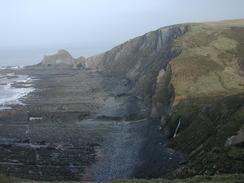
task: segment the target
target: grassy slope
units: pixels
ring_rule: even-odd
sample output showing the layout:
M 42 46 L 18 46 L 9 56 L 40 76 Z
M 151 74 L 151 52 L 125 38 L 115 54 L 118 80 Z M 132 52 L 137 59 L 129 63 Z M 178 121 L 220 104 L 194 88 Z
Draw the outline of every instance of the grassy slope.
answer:
M 172 83 L 175 88 L 177 99 L 181 99 L 187 97 L 199 97 L 213 95 L 230 95 L 244 91 L 244 80 L 240 73 L 244 71 L 243 63 L 244 61 L 244 30 L 243 21 L 231 22 L 228 21 L 219 23 L 193 24 L 190 31 L 178 40 L 175 44 L 179 44 L 183 46 L 183 50 L 180 56 L 171 61 L 171 65 L 173 73 Z
M 234 21 L 227 21 L 196 24 L 192 24 L 190 30 L 183 36 L 178 39 L 175 43 L 175 47 L 183 47 L 182 53 L 170 62 L 172 73 L 171 83 L 175 91 L 175 97 L 173 105 L 173 112 L 177 118 L 183 114 L 196 111 L 206 104 L 210 104 L 220 99 L 225 96 L 230 96 L 242 93 L 244 92 L 244 20 L 236 20 Z
M 183 49 L 181 54 L 170 62 L 172 70 L 172 78 L 171 82 L 175 90 L 175 98 L 171 114 L 165 126 L 169 127 L 171 135 L 174 131 L 181 117 L 182 124 L 178 136 L 170 141 L 173 147 L 183 151 L 188 155 L 189 163 L 185 166 L 191 169 L 182 174 L 207 174 L 239 172 L 244 172 L 244 145 L 225 147 L 226 140 L 237 133 L 243 125 L 244 117 L 244 73 L 244 20 L 226 21 L 215 23 L 193 24 L 189 32 L 175 42 L 175 46 L 182 45 Z
M 221 176 L 215 176 L 211 177 L 207 176 L 199 176 L 188 179 L 184 179 L 180 180 L 181 179 L 169 180 L 164 179 L 146 180 L 133 180 L 115 181 L 112 182 L 116 183 L 197 183 L 234 183 L 232 182 L 239 183 L 243 183 L 244 179 L 244 176 L 242 175 L 225 175 Z M 57 182 L 44 182 L 38 181 L 24 180 L 20 179 L 12 178 L 11 179 L 3 176 L 0 176 L 0 183 L 59 183 Z M 79 183 L 77 182 L 69 182 L 65 181 L 67 182 L 58 182 L 61 183 Z
M 182 179 L 168 180 L 164 179 L 146 180 L 138 180 L 120 181 L 115 181 L 115 183 L 243 183 L 244 179 L 244 176 L 242 175 L 227 175 L 225 176 L 216 176 L 212 177 L 206 176 L 197 176 L 192 178 L 186 179 Z

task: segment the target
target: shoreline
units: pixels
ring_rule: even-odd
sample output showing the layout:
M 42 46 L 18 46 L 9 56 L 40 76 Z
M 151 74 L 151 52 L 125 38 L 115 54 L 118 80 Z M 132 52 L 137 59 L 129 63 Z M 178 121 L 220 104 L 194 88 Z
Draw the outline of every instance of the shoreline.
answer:
M 0 111 L 1 134 L 0 141 L 0 172 L 8 175 L 39 180 L 95 180 L 99 181 L 132 178 L 136 177 L 141 178 L 155 178 L 176 168 L 181 160 L 181 155 L 172 150 L 168 150 L 164 145 L 167 140 L 162 135 L 159 128 L 160 122 L 151 122 L 147 115 L 148 110 L 143 104 L 140 98 L 127 94 L 131 86 L 126 84 L 124 78 L 112 78 L 108 76 L 104 76 L 99 73 L 88 71 L 72 70 L 34 70 L 18 70 L 15 74 L 24 74 L 34 78 L 39 79 L 34 81 L 35 91 L 26 97 L 23 102 L 27 105 L 12 106 L 12 109 L 5 112 Z M 125 93 L 121 96 L 121 90 Z

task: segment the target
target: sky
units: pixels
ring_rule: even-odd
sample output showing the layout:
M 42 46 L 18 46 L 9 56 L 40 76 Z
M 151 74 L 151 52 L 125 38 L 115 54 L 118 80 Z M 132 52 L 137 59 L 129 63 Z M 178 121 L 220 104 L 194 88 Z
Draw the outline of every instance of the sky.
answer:
M 138 36 L 166 25 L 188 22 L 196 22 L 244 18 L 244 0 L 146 0 L 0 0 L 0 65 L 25 65 L 34 64 L 40 62 L 43 56 L 54 53 L 60 49 L 67 49 L 74 57 L 95 55 L 108 50 L 115 46 L 132 38 Z

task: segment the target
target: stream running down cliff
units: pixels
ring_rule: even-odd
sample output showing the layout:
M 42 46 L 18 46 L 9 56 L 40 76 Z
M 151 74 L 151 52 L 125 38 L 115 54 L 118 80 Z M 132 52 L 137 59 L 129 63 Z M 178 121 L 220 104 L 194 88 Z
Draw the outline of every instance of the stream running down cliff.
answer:
M 130 94 L 131 83 L 127 79 L 110 77 L 101 74 L 97 72 L 74 70 L 38 70 L 27 70 L 14 71 L 37 79 L 32 84 L 35 90 L 27 95 L 23 100 L 25 105 L 17 104 L 11 106 L 11 109 L 0 110 L 0 172 L 8 175 L 32 179 L 51 180 L 107 180 L 131 178 L 152 178 L 164 175 L 176 168 L 181 159 L 181 155 L 165 147 L 166 139 L 161 135 L 159 121 L 153 121 L 148 117 L 149 109 L 145 107 L 141 98 Z

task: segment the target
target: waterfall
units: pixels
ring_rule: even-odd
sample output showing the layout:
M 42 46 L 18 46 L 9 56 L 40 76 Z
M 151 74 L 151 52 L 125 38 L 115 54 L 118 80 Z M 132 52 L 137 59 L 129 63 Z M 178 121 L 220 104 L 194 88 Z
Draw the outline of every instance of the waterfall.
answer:
M 85 68 L 88 68 L 88 65 L 86 60 L 85 63 Z
M 175 138 L 177 135 L 179 128 L 181 124 L 181 119 L 180 119 L 176 128 L 174 134 L 173 138 Z

